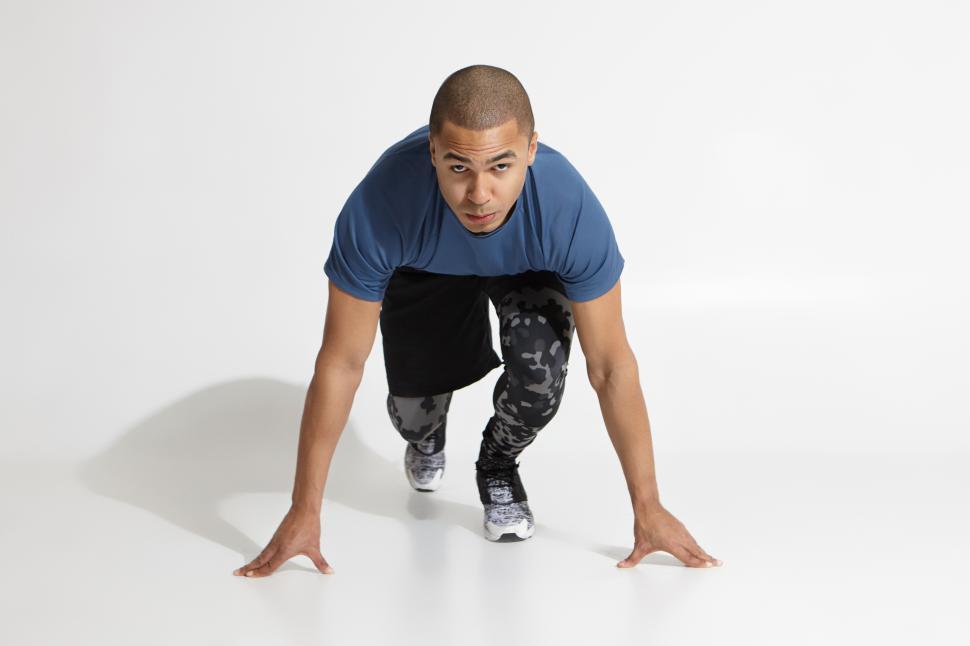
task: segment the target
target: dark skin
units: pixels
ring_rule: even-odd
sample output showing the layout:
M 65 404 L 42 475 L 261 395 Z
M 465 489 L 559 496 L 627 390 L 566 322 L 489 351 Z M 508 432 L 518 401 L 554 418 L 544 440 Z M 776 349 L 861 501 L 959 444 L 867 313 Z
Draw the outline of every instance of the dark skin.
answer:
M 250 562 L 234 571 L 237 576 L 263 577 L 271 574 L 283 563 L 296 555 L 307 555 L 322 574 L 333 574 L 333 569 L 320 552 L 320 521 L 326 478 L 337 442 L 344 426 L 376 336 L 381 304 L 356 298 L 330 283 L 324 335 L 307 395 L 302 419 L 292 504 L 266 548 Z M 587 377 L 598 398 L 602 417 L 624 473 L 634 515 L 632 551 L 616 567 L 631 568 L 652 552 L 664 550 L 691 567 L 711 567 L 723 564 L 700 547 L 683 524 L 661 505 L 656 481 L 650 425 L 639 379 L 637 362 L 626 336 L 621 307 L 621 286 L 619 280 L 610 291 L 591 301 L 571 302 L 577 334 L 587 363 Z M 429 152 L 438 177 L 439 190 L 455 216 L 470 232 L 481 233 L 498 229 L 511 212 L 524 184 L 527 168 L 535 161 L 538 133 L 522 133 L 514 119 L 486 131 L 468 130 L 446 121 L 440 134 L 429 137 Z M 483 221 L 473 216 L 495 214 Z

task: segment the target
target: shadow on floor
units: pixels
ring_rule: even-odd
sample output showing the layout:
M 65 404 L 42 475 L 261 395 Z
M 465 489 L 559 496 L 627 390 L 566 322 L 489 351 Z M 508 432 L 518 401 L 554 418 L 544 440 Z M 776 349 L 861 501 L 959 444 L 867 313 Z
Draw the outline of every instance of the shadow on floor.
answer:
M 75 473 L 81 483 L 94 493 L 144 509 L 190 532 L 235 550 L 248 562 L 264 548 L 219 515 L 220 503 L 233 496 L 246 493 L 288 493 L 292 490 L 305 389 L 276 380 L 248 379 L 212 386 L 173 403 L 130 428 L 122 437 L 101 453 L 81 463 Z M 436 521 L 480 534 L 481 508 L 445 500 L 414 500 L 425 495 L 408 489 L 402 465 L 390 462 L 367 446 L 351 419 L 341 436 L 326 483 L 325 501 L 333 501 L 366 513 L 388 517 L 413 527 L 413 519 Z M 290 562 L 279 569 L 310 570 Z
M 134 426 L 103 452 L 81 463 L 75 473 L 81 483 L 94 493 L 146 510 L 188 531 L 238 552 L 247 563 L 264 548 L 218 514 L 221 502 L 243 493 L 291 493 L 293 484 L 300 423 L 306 389 L 272 379 L 246 379 L 213 386 L 174 402 Z M 449 526 L 461 527 L 481 536 L 481 506 L 458 503 L 411 491 L 404 478 L 403 465 L 387 460 L 365 444 L 352 419 L 341 436 L 327 479 L 324 505 L 330 500 L 366 513 L 396 519 L 413 531 L 423 532 L 414 521 L 432 519 Z M 542 524 L 536 526 L 543 536 L 620 561 L 628 555 L 629 548 L 592 542 Z M 651 554 L 642 562 L 658 565 L 682 565 L 677 560 L 664 554 Z M 280 570 L 311 570 L 289 561 Z

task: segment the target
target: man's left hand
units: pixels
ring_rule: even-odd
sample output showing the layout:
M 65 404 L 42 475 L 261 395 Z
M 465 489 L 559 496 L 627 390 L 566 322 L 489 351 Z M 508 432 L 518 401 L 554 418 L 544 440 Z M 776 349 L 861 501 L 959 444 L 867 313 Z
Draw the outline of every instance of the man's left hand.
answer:
M 710 567 L 723 565 L 721 561 L 713 557 L 700 547 L 681 522 L 658 503 L 650 508 L 637 511 L 635 515 L 634 530 L 635 543 L 632 553 L 616 566 L 622 568 L 633 567 L 639 563 L 646 555 L 656 551 L 664 551 L 670 553 L 690 567 Z

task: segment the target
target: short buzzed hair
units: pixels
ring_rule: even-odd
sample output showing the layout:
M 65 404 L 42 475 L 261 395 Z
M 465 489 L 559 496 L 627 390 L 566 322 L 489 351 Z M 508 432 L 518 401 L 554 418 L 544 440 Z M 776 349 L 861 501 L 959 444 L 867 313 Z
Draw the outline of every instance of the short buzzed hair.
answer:
M 439 135 L 446 120 L 460 127 L 480 132 L 501 125 L 515 117 L 520 132 L 531 139 L 534 129 L 534 118 L 529 98 L 523 86 L 513 74 L 504 69 L 487 65 L 473 65 L 458 70 L 447 77 L 438 90 L 433 100 L 429 125 L 431 135 Z

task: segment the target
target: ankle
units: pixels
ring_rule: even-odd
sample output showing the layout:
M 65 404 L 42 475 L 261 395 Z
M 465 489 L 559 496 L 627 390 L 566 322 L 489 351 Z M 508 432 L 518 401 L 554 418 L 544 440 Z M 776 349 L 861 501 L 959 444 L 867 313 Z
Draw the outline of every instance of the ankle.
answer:
M 442 423 L 432 432 L 425 436 L 425 438 L 416 442 L 409 441 L 409 443 L 414 450 L 426 455 L 430 455 L 438 453 L 444 449 L 445 441 L 444 424 Z
M 501 468 L 518 467 L 517 456 L 508 456 L 504 454 L 489 452 L 482 450 L 479 454 L 476 464 L 477 469 Z

